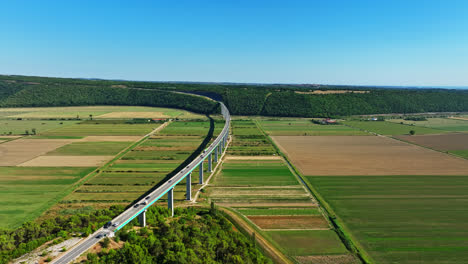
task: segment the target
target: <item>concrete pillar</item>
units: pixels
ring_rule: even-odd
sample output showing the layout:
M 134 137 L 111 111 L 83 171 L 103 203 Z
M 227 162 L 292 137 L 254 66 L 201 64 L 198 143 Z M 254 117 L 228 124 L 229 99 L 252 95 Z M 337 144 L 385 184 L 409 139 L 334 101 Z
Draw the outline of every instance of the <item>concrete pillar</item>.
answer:
M 214 161 L 214 162 L 218 162 L 218 147 L 215 147 L 214 152 L 215 152 Z
M 169 213 L 171 217 L 174 216 L 173 195 L 173 188 L 171 188 L 168 192 L 168 205 Z
M 139 222 L 142 227 L 145 227 L 146 225 L 146 210 L 143 211 L 143 213 L 142 211 L 138 217 L 139 217 Z
M 210 172 L 211 174 L 212 170 L 212 155 L 211 152 L 208 156 L 208 172 Z
M 186 177 L 186 200 L 190 201 L 191 199 L 191 173 L 189 173 Z
M 203 161 L 202 161 L 199 166 L 199 184 L 203 184 Z

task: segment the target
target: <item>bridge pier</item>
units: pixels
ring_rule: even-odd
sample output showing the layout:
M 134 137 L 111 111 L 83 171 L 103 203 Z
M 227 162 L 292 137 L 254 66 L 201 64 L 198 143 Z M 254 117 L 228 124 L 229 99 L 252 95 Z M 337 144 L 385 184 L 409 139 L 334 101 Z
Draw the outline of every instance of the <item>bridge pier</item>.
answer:
M 191 199 L 191 173 L 189 173 L 186 178 L 186 200 L 190 201 Z
M 138 217 L 139 222 L 142 227 L 146 227 L 146 210 L 143 211 L 143 213 L 142 211 Z
M 208 172 L 210 172 L 211 174 L 212 170 L 212 155 L 211 152 L 208 156 Z
M 172 217 L 174 216 L 174 212 L 173 199 L 173 188 L 172 188 L 168 191 L 167 195 L 168 193 L 168 207 L 171 218 Z
M 203 162 L 205 161 L 202 161 L 199 166 L 199 184 L 203 184 Z
M 215 153 L 214 162 L 218 162 L 218 147 L 215 147 L 214 151 Z

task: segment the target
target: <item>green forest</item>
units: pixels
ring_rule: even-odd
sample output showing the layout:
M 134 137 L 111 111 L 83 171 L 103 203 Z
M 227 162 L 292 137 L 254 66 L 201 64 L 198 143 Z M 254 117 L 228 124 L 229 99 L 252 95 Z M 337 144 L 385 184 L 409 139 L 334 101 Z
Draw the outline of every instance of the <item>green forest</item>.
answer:
M 222 100 L 233 115 L 248 115 L 314 117 L 334 117 L 365 114 L 441 112 L 461 112 L 468 111 L 468 90 L 432 89 L 387 89 L 372 87 L 317 85 L 255 85 L 208 83 L 147 82 L 56 78 L 0 75 L 0 107 L 90 105 L 96 104 L 107 105 L 136 105 L 169 107 L 186 109 L 198 113 L 210 113 L 218 111 L 216 104 L 201 97 L 185 94 L 189 93 L 208 96 L 214 99 Z M 312 91 L 331 91 L 329 90 L 350 91 L 345 93 L 317 94 Z

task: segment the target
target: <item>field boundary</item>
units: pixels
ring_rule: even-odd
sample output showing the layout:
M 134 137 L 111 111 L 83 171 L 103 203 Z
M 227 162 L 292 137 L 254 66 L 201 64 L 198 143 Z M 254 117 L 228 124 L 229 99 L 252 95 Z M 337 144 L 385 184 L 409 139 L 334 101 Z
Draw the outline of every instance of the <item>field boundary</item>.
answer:
M 332 208 L 319 193 L 310 183 L 307 179 L 302 176 L 302 175 L 289 159 L 286 154 L 284 154 L 273 139 L 264 131 L 263 127 L 259 124 L 258 120 L 254 119 L 254 121 L 258 127 L 271 143 L 279 154 L 284 158 L 288 166 L 306 187 L 311 195 L 315 198 L 319 206 L 326 215 L 325 218 L 329 220 L 337 233 L 340 239 L 344 244 L 346 248 L 356 255 L 363 263 L 370 264 L 375 262 L 370 256 L 364 249 L 362 245 L 357 241 L 348 229 L 347 229 L 342 221 L 336 214 Z
M 90 179 L 98 174 L 109 166 L 114 162 L 119 159 L 129 151 L 142 143 L 149 137 L 154 134 L 158 132 L 167 126 L 170 122 L 170 121 L 163 123 L 163 124 L 144 136 L 139 140 L 135 142 L 117 154 L 114 158 L 107 162 L 103 165 L 97 168 L 63 191 L 61 195 L 58 196 L 36 211 L 44 212 L 39 215 L 39 216 L 43 214 L 55 204 L 60 202 L 64 198 L 86 182 Z M 32 216 L 24 221 L 29 221 L 38 217 L 38 216 Z

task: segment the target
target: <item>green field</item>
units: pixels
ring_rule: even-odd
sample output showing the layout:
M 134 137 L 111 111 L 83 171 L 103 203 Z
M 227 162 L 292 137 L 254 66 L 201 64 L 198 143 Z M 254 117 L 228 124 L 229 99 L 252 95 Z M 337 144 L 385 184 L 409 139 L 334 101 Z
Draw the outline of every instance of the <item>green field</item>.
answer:
M 383 121 L 344 121 L 343 123 L 349 126 L 371 132 L 384 135 L 409 135 L 410 130 L 414 130 L 416 135 L 427 134 L 435 134 L 448 133 L 442 130 L 430 128 L 415 126 L 399 124 L 391 122 Z
M 449 151 L 449 152 L 464 158 L 468 159 L 468 150 L 452 150 L 454 151 Z
M 32 130 L 35 129 L 37 134 L 43 133 L 50 130 L 55 129 L 66 128 L 78 122 L 76 121 L 61 121 L 39 120 L 18 120 L 4 119 L 0 119 L 0 135 L 25 135 L 27 130 L 29 134 L 33 134 Z
M 263 135 L 261 131 L 253 121 L 235 120 L 231 123 L 232 132 L 233 136 L 233 140 L 228 150 L 228 155 L 239 155 L 243 156 L 258 155 L 260 156 L 265 155 L 271 155 L 276 154 L 276 151 L 267 138 Z
M 4 108 L 0 109 L 0 117 L 17 118 L 75 118 L 88 119 L 91 114 L 95 118 L 99 118 L 100 115 L 123 112 L 124 113 L 135 112 L 136 116 L 140 117 L 157 118 L 204 118 L 204 116 L 179 109 L 164 108 L 156 107 L 132 106 L 78 106 L 76 107 L 44 107 L 22 108 Z M 104 118 L 113 118 L 108 116 L 104 116 Z
M 132 142 L 75 142 L 70 144 L 63 146 L 53 151 L 47 153 L 47 155 L 59 156 L 66 155 L 86 155 L 84 156 L 103 155 L 112 156 L 116 155 L 125 148 L 129 146 Z
M 97 120 L 96 123 L 79 123 L 61 128 L 50 130 L 41 134 L 48 136 L 128 136 L 142 136 L 150 132 L 160 126 L 160 124 L 153 123 L 149 124 L 132 124 L 118 123 L 114 124 L 100 123 Z
M 270 231 L 266 232 L 269 236 L 285 250 L 288 255 L 293 256 L 325 255 L 336 254 L 347 254 L 348 252 L 344 245 L 343 245 L 335 232 L 331 230 L 301 230 L 299 231 Z
M 152 136 L 128 152 L 119 160 L 112 164 L 102 172 L 92 178 L 70 195 L 65 198 L 65 202 L 80 203 L 108 203 L 109 205 L 120 202 L 130 203 L 156 185 L 185 161 L 198 147 L 202 142 L 207 134 L 209 129 L 209 122 L 205 121 L 201 122 L 197 121 L 189 122 L 183 122 L 173 122 L 155 135 Z M 185 179 L 176 187 L 174 195 L 175 199 L 180 201 L 185 199 Z M 198 176 L 198 169 L 196 169 L 193 174 Z M 194 178 L 192 183 L 196 184 L 196 179 Z M 166 201 L 164 196 L 160 201 Z M 204 166 L 205 173 L 208 166 Z
M 248 216 L 261 215 L 321 215 L 320 211 L 316 208 L 239 208 L 236 210 L 243 214 Z
M 369 135 L 366 132 L 346 126 L 342 125 L 320 125 L 312 123 L 310 119 L 293 119 L 291 120 L 260 120 L 259 122 L 263 128 L 269 135 L 274 136 L 322 136 L 345 135 Z
M 282 161 L 280 161 L 267 163 L 262 161 L 238 163 L 230 163 L 228 162 L 224 164 L 222 172 L 216 179 L 216 185 L 221 186 L 276 186 L 297 185 L 298 183 L 297 179 L 292 175 L 288 167 L 284 165 Z
M 306 177 L 334 210 L 357 240 L 374 259 L 376 263 L 468 263 L 468 196 L 468 176 L 348 176 L 342 177 Z
M 36 218 L 59 198 L 67 188 L 95 169 L 96 168 L 72 168 L 50 167 L 0 167 L 0 228 L 14 228 L 20 226 L 25 220 L 32 220 Z
M 464 132 L 468 131 L 468 120 L 461 120 L 445 118 L 427 118 L 427 121 L 415 121 L 399 119 L 389 119 L 390 122 L 407 124 L 408 125 L 412 125 L 421 127 L 425 127 L 455 132 Z

